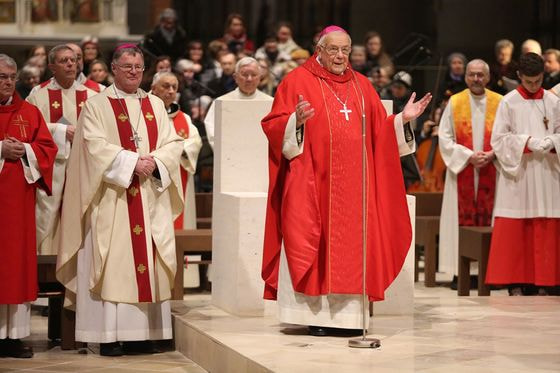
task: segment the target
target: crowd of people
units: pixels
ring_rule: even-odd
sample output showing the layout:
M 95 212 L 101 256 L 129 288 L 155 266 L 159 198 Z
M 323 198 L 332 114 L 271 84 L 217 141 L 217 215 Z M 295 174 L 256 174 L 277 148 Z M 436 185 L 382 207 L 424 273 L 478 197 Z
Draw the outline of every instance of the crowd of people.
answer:
M 560 148 L 560 53 L 559 49 L 541 50 L 537 41 L 524 41 L 518 62 L 513 59 L 514 43 L 505 39 L 495 43 L 495 61 L 469 60 L 461 52 L 448 55 L 446 72 L 435 94 L 434 110 L 423 116 L 431 96 L 427 95 L 415 103 L 414 84 L 408 71 L 397 71 L 379 33 L 367 32 L 363 44 L 353 43 L 345 30 L 332 25 L 315 34 L 311 51 L 301 47 L 293 40 L 291 24 L 282 21 L 260 48 L 248 37 L 242 15 L 230 14 L 222 37 L 207 44 L 188 38 L 172 9 L 163 10 L 157 27 L 139 44 L 118 45 L 108 62 L 101 54 L 96 37 L 51 48 L 35 47 L 21 70 L 12 58 L 0 53 L 0 185 L 15 193 L 0 196 L 0 215 L 11 219 L 0 225 L 2 235 L 19 255 L 5 254 L 0 262 L 0 348 L 6 356 L 31 357 L 33 352 L 19 340 L 29 334 L 30 302 L 36 298 L 36 256 L 31 253 L 58 254 L 57 277 L 67 288 L 67 302 L 76 306 L 76 340 L 99 343 L 102 356 L 157 352 L 154 340 L 171 338 L 169 298 L 176 268 L 173 229 L 197 227 L 191 208 L 181 214 L 182 205 L 194 206 L 194 188 L 212 191 L 210 167 L 214 132 L 214 99 L 275 99 L 271 113 L 262 123 L 271 145 L 271 176 L 264 258 L 265 297 L 275 299 L 289 262 L 299 255 L 300 244 L 316 253 L 329 241 L 330 255 L 344 257 L 348 246 L 360 253 L 359 171 L 352 166 L 362 138 L 358 123 L 366 117 L 375 134 L 367 146 L 374 167 L 368 171 L 379 199 L 396 199 L 394 207 L 368 201 L 381 218 L 368 220 L 370 246 L 387 256 L 384 244 L 400 236 L 392 267 L 375 269 L 384 277 L 372 282 L 370 298 L 379 300 L 401 266 L 411 237 L 402 180 L 391 176 L 400 163 L 407 187 L 420 172 L 413 161 L 409 181 L 406 158 L 420 142 L 438 136 L 440 151 L 447 166 L 440 238 L 441 263 L 451 273 L 456 273 L 459 225 L 489 225 L 495 220 L 487 283 L 508 286 L 512 295 L 550 294 L 560 282 L 560 207 L 556 197 L 560 188 L 560 167 L 556 150 Z M 291 284 L 283 294 L 328 295 L 322 276 L 325 262 L 310 264 L 312 275 Z M 321 326 L 332 326 L 329 312 L 311 322 L 287 314 L 286 322 L 309 323 L 313 335 L 324 335 Z M 322 233 L 321 222 L 333 220 L 338 237 L 309 237 L 308 232 Z M 337 180 L 338 198 L 329 184 L 308 170 L 319 168 Z M 394 116 L 385 117 L 379 97 L 393 101 Z M 358 281 L 334 284 L 342 293 L 356 291 Z M 314 159 L 330 158 L 342 160 L 339 168 L 314 163 Z M 280 188 L 300 182 L 297 194 Z M 318 123 L 333 122 L 328 135 Z M 359 317 L 341 327 L 358 328 Z M 331 215 L 332 202 L 344 213 Z M 294 159 L 301 163 L 301 168 L 285 166 Z M 310 206 L 309 217 L 301 212 L 301 206 Z

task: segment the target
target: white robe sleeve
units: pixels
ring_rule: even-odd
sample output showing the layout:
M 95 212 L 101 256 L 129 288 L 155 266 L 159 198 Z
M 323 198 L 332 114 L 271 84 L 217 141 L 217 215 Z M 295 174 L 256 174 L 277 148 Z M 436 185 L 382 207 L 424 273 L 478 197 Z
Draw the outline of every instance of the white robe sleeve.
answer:
M 299 146 L 296 136 L 296 117 L 295 112 L 290 115 L 285 130 L 283 141 L 282 153 L 284 157 L 290 160 L 303 153 L 304 142 L 303 140 Z
M 206 128 L 206 134 L 208 142 L 213 150 L 214 148 L 214 144 L 215 122 L 215 101 L 213 101 L 210 106 L 204 120 L 205 130 Z
M 47 123 L 47 125 L 55 143 L 57 145 L 58 151 L 55 159 L 67 159 L 69 156 L 71 147 L 70 142 L 66 140 L 66 135 L 67 125 L 60 123 Z
M 30 184 L 34 183 L 39 180 L 42 176 L 39 168 L 38 161 L 34 152 L 30 144 L 26 143 L 23 143 L 25 150 L 25 155 L 20 160 L 22 164 L 24 171 L 24 176 L 27 182 Z
M 550 138 L 554 144 L 554 148 L 560 162 L 560 99 L 558 99 L 556 107 L 552 109 L 554 110 L 553 116 L 554 120 L 552 124 L 553 128 L 553 134 L 545 137 Z M 560 90 L 560 83 L 558 86 Z M 557 164 L 559 163 L 554 163 Z
M 155 163 L 156 163 L 160 178 L 154 177 L 152 175 L 152 180 L 156 186 L 156 190 L 160 192 L 164 191 L 168 188 L 172 181 L 170 177 L 169 173 L 164 163 L 155 157 L 154 156 Z
M 446 107 L 442 115 L 439 125 L 438 133 L 439 141 L 439 147 L 442 158 L 449 171 L 457 175 L 468 165 L 470 157 L 475 153 L 470 149 L 462 145 L 457 144 L 454 129 L 454 124 L 451 103 L 449 103 Z
M 184 141 L 183 151 L 181 159 L 181 165 L 185 170 L 191 174 L 194 174 L 196 171 L 196 167 L 199 153 L 202 146 L 202 142 L 197 128 L 192 123 L 191 119 L 187 116 L 186 116 L 189 128 L 189 137 L 186 139 Z
M 525 146 L 530 136 L 526 134 L 516 134 L 515 128 L 513 128 L 513 119 L 511 116 L 511 109 L 506 100 L 502 100 L 499 105 L 494 123 L 491 139 L 491 145 L 495 153 L 500 168 L 505 172 L 515 177 L 519 171 Z
M 395 116 L 394 121 L 394 127 L 400 156 L 408 155 L 414 153 L 416 149 L 416 145 L 414 135 L 412 136 L 412 140 L 407 142 L 404 132 L 404 127 L 405 123 L 403 123 L 402 113 L 400 113 Z
M 117 155 L 110 167 L 103 173 L 103 181 L 109 183 L 125 188 L 129 187 L 133 177 L 133 173 L 139 157 L 138 153 L 133 152 L 126 150 L 122 150 Z

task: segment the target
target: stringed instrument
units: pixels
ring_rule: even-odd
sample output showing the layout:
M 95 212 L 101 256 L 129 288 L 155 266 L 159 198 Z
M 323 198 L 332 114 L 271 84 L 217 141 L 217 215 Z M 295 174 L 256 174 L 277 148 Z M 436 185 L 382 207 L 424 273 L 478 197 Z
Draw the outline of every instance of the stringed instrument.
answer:
M 438 136 L 431 136 L 430 139 L 423 141 L 419 146 L 416 152 L 416 160 L 420 173 L 421 179 L 408 187 L 407 192 L 443 192 L 444 186 L 444 179 L 446 170 L 446 166 L 440 154 L 438 143 Z M 436 96 L 432 103 L 432 108 L 429 116 L 434 122 L 437 126 L 441 118 L 441 114 L 444 108 L 435 108 Z M 436 93 L 439 86 L 442 68 L 443 60 L 440 56 L 440 60 L 435 88 Z

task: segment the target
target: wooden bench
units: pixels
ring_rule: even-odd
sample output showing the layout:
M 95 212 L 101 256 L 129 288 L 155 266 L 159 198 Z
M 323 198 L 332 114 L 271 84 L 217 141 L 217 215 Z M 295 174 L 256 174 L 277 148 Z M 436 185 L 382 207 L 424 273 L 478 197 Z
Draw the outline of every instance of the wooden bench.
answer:
M 176 247 L 177 269 L 174 284 L 172 299 L 177 300 L 182 300 L 184 295 L 183 278 L 184 256 L 190 254 L 196 254 L 211 253 L 212 249 L 212 233 L 210 229 L 198 229 L 194 230 L 176 230 L 175 233 Z M 192 264 L 210 264 L 211 261 L 200 260 L 202 261 L 193 261 Z
M 478 262 L 478 296 L 486 296 L 490 295 L 490 289 L 485 283 L 490 246 L 491 241 L 492 227 L 475 227 L 459 226 L 459 245 L 458 262 L 459 266 L 458 283 L 458 296 L 468 296 L 470 289 L 470 262 L 474 260 Z
M 415 259 L 415 281 L 418 281 L 418 264 L 419 256 L 418 251 L 419 247 L 424 247 L 424 282 L 426 287 L 432 287 L 436 286 L 435 275 L 437 271 L 437 237 L 439 233 L 439 227 L 443 193 L 437 192 L 416 192 L 410 194 L 416 197 L 415 239 L 415 248 L 416 252 Z
M 37 274 L 39 290 L 38 297 L 47 297 L 49 309 L 48 320 L 48 338 L 52 340 L 60 339 L 61 343 L 61 349 L 66 350 L 76 349 L 75 336 L 75 312 L 63 308 L 65 289 L 63 285 L 59 283 L 56 277 L 56 255 L 38 255 L 37 260 Z

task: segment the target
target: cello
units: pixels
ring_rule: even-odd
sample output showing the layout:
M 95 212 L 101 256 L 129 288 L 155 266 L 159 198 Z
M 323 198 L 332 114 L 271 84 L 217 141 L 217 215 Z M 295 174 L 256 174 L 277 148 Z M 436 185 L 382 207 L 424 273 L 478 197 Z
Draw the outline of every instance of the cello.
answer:
M 438 107 L 435 104 L 435 96 L 429 117 L 434 123 L 430 131 L 431 134 L 430 139 L 423 141 L 418 147 L 416 154 L 416 160 L 420 173 L 420 180 L 412 184 L 408 187 L 407 192 L 443 192 L 444 186 L 444 179 L 446 167 L 439 151 L 438 140 L 438 136 L 431 133 L 434 127 L 438 125 L 445 105 L 443 104 Z M 436 92 L 440 82 L 442 67 L 442 57 L 440 60 L 436 82 Z

